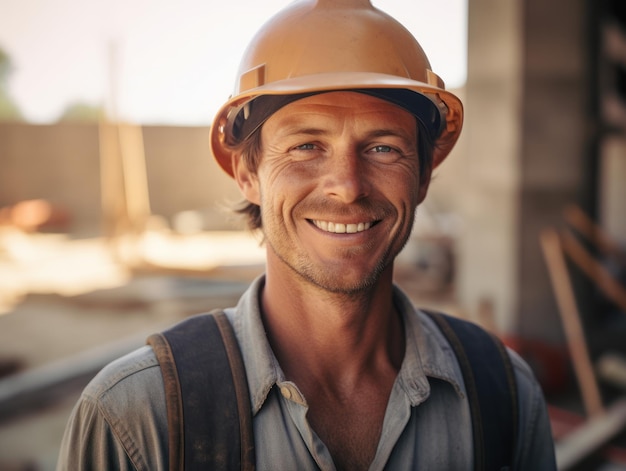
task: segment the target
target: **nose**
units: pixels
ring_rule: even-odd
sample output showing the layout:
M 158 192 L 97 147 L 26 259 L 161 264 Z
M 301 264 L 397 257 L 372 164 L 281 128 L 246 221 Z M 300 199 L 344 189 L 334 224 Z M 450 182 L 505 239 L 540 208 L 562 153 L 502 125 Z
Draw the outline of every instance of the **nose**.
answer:
M 335 153 L 332 157 L 328 159 L 325 177 L 324 190 L 326 195 L 344 203 L 351 203 L 367 196 L 369 192 L 369 185 L 365 162 L 360 157 L 357 151 L 352 149 L 345 149 Z

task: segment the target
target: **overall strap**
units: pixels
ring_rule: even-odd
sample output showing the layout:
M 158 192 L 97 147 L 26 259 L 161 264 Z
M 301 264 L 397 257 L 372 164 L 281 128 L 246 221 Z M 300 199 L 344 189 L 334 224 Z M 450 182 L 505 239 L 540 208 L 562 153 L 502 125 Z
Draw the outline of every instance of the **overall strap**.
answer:
M 499 339 L 473 323 L 439 313 L 424 311 L 435 321 L 453 349 L 461 368 L 471 412 L 474 448 L 474 470 L 496 471 L 512 469 L 518 425 L 518 392 L 513 367 L 505 347 Z
M 164 382 L 168 421 L 169 439 L 169 470 L 254 470 L 255 463 L 251 408 L 245 369 L 238 344 L 229 321 L 223 311 L 214 311 L 210 313 L 191 317 L 162 332 L 150 336 L 146 342 L 152 346 L 160 365 Z

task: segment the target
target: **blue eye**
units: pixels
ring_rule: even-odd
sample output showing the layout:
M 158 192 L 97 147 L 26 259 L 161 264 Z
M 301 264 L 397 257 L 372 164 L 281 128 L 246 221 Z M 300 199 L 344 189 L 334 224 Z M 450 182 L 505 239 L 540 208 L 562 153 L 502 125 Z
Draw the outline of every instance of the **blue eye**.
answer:
M 385 153 L 389 153 L 394 151 L 395 150 L 391 147 L 386 145 L 376 145 L 372 150 L 376 152 Z
M 297 150 L 313 150 L 317 147 L 313 144 L 311 143 L 307 143 L 305 144 L 299 145 L 294 148 Z

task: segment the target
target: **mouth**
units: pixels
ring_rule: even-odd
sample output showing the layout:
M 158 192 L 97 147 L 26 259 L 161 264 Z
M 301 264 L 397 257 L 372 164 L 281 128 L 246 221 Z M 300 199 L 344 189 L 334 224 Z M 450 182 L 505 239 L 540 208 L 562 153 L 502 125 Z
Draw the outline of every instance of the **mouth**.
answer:
M 320 220 L 310 220 L 311 223 L 321 230 L 326 232 L 338 234 L 342 234 L 346 233 L 351 234 L 363 232 L 369 229 L 379 221 L 371 222 L 366 222 L 350 223 L 346 224 Z

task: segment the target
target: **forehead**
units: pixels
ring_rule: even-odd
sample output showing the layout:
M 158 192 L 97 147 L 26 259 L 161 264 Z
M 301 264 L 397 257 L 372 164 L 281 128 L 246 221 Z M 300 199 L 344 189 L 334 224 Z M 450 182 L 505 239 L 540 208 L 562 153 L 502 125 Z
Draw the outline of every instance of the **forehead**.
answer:
M 362 93 L 347 91 L 336 91 L 317 94 L 291 102 L 278 110 L 269 118 L 267 124 L 271 125 L 282 124 L 293 124 L 322 119 L 363 122 L 373 125 L 396 126 L 408 129 L 416 129 L 416 118 L 405 109 L 385 100 Z

